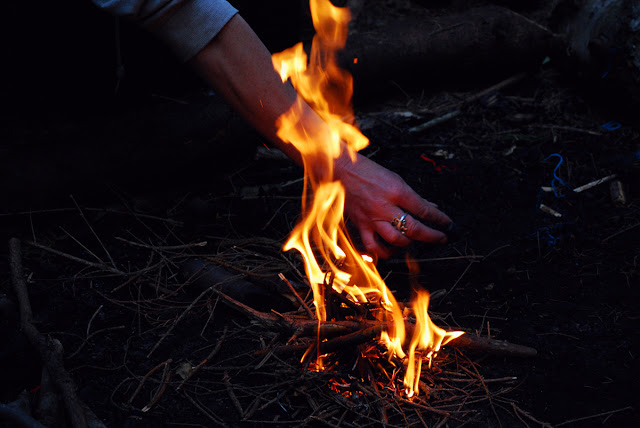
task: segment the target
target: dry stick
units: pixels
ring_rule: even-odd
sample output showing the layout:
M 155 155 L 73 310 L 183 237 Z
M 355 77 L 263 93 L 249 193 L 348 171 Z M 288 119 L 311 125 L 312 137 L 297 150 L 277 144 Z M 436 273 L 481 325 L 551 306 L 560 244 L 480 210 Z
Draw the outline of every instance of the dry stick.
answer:
M 441 415 L 455 419 L 459 421 L 460 420 L 452 416 L 449 412 L 439 409 L 424 405 L 405 399 L 398 395 L 397 399 L 401 402 L 410 406 L 415 407 L 419 409 L 424 410 Z
M 352 346 L 374 339 L 388 324 L 377 321 L 343 321 L 319 322 L 315 320 L 304 320 L 271 314 L 259 312 L 239 302 L 216 289 L 210 287 L 209 289 L 220 295 L 225 303 L 249 317 L 260 321 L 265 327 L 273 329 L 282 328 L 294 331 L 300 336 L 312 336 L 317 335 L 320 328 L 320 335 L 343 335 L 321 344 L 323 352 L 331 352 L 326 349 L 336 349 L 343 346 Z M 526 346 L 509 343 L 505 341 L 465 334 L 449 342 L 448 346 L 469 350 L 486 352 L 496 355 L 502 355 L 520 357 L 532 357 L 538 353 L 535 349 Z M 309 347 L 306 345 L 300 346 L 293 345 L 275 348 L 269 351 L 277 353 L 296 351 Z M 407 334 L 411 335 L 414 328 L 413 324 L 405 323 Z M 256 351 L 255 355 L 263 355 L 266 350 Z
M 232 402 L 236 408 L 239 413 L 239 417 L 242 419 L 245 412 L 240 403 L 236 395 L 230 382 L 230 378 L 228 372 L 224 370 L 223 380 L 229 396 Z
M 20 240 L 12 237 L 9 241 L 10 264 L 13 288 L 20 306 L 21 329 L 27 337 L 30 342 L 39 352 L 43 362 L 62 395 L 71 423 L 72 427 L 87 427 L 87 423 L 84 410 L 76 394 L 76 388 L 72 379 L 64 368 L 60 357 L 54 352 L 54 348 L 49 346 L 49 342 L 38 330 L 33 323 L 33 316 L 21 261 L 21 247 Z
M 302 298 L 301 298 L 292 285 L 285 276 L 281 273 L 278 274 L 278 275 L 280 279 L 286 283 L 290 290 L 291 290 L 298 301 L 306 311 L 309 316 L 310 320 L 316 318 L 311 310 Z
M 70 233 L 62 227 L 60 226 L 58 227 L 69 237 L 75 242 L 82 248 L 95 258 L 100 263 L 104 264 L 104 261 L 81 242 L 77 239 Z M 34 241 L 35 243 L 35 238 Z
M 113 267 L 116 268 L 116 265 L 114 261 L 106 247 L 102 241 L 94 230 L 89 222 L 86 218 L 82 210 L 79 205 L 76 201 L 72 194 L 70 197 L 78 210 L 82 219 L 83 219 L 89 228 L 91 232 L 99 243 L 105 252 L 109 259 Z
M 140 217 L 159 221 L 171 224 L 180 227 L 185 226 L 183 222 L 140 213 L 136 213 L 132 211 L 124 211 L 112 209 L 98 208 L 85 208 L 85 211 L 123 215 L 134 215 Z M 52 214 L 73 211 L 77 210 L 74 208 L 55 208 L 53 209 L 48 209 L 32 211 L 25 211 L 10 213 L 0 213 L 0 217 L 23 215 L 42 214 Z
M 94 332 L 87 336 L 74 352 L 69 355 L 66 359 L 71 359 L 81 351 L 91 338 L 101 333 L 111 331 L 124 329 L 127 328 L 123 325 L 118 326 L 110 327 L 98 330 Z
M 192 378 L 204 365 L 216 355 L 217 355 L 220 350 L 225 339 L 227 334 L 228 328 L 225 326 L 223 333 L 221 337 L 218 341 L 213 350 L 209 353 L 205 359 L 194 368 L 190 371 L 183 381 L 177 386 L 176 390 L 180 390 L 184 384 L 186 382 Z
M 25 243 L 36 248 L 46 251 L 77 262 L 83 264 L 87 266 L 93 267 L 103 271 L 107 271 L 119 275 L 127 275 L 127 273 L 115 268 L 113 268 L 105 264 L 100 264 L 88 261 L 66 253 L 36 243 L 32 241 L 25 241 Z
M 414 259 L 414 262 L 432 262 L 439 261 L 462 260 L 472 260 L 483 259 L 487 256 L 479 255 L 470 255 L 466 256 L 456 256 L 444 257 L 434 258 L 418 259 Z M 392 260 L 390 261 L 386 261 L 387 264 L 406 264 L 406 260 Z
M 513 409 L 516 414 L 520 414 L 524 416 L 530 420 L 536 423 L 545 428 L 552 428 L 552 425 L 548 423 L 540 421 L 527 412 L 523 410 L 518 406 L 517 406 L 515 402 L 511 402 L 511 405 Z
M 491 408 L 497 420 L 500 427 L 502 428 L 502 424 L 495 407 L 492 396 L 487 386 L 479 372 L 475 364 L 465 356 L 463 356 L 469 363 L 473 369 L 485 392 Z M 464 369 L 467 370 L 469 369 Z
M 204 241 L 187 244 L 167 246 L 155 246 L 147 244 L 134 242 L 120 237 L 115 237 L 115 239 L 126 243 L 130 245 L 140 247 L 161 251 L 169 251 L 174 250 L 187 249 L 195 247 L 204 247 L 209 243 L 206 241 Z
M 171 326 L 160 338 L 149 352 L 147 356 L 148 359 L 151 355 L 169 335 L 177 325 L 195 305 L 198 301 L 204 297 L 209 291 L 218 291 L 212 286 L 203 291 L 200 295 L 195 298 L 191 303 L 181 314 L 174 322 Z M 227 281 L 223 281 L 218 284 L 219 286 Z M 232 280 L 234 278 L 230 278 L 228 281 Z M 199 272 L 197 270 L 196 274 Z M 195 274 L 191 276 L 193 277 Z
M 142 413 L 149 411 L 159 400 L 163 394 L 171 378 L 171 372 L 169 369 L 169 364 L 166 364 L 163 373 L 163 379 L 161 387 L 148 404 L 140 410 Z
M 456 281 L 451 288 L 443 297 L 444 300 L 453 290 L 454 290 L 457 285 L 462 279 L 470 268 L 476 261 L 475 260 L 471 260 L 467 267 L 465 269 Z
M 640 222 L 625 228 L 605 238 L 601 241 L 603 243 L 622 234 L 639 226 L 640 226 Z
M 190 396 L 186 391 L 183 391 L 184 396 L 199 410 L 206 416 L 210 419 L 217 424 L 218 424 L 223 427 L 227 427 L 229 425 L 226 425 L 222 419 L 212 413 L 210 410 L 206 409 L 192 398 Z
M 526 77 L 526 73 L 520 73 L 489 87 L 466 98 L 454 106 L 455 110 L 426 123 L 415 127 L 409 130 L 409 132 L 417 132 L 456 116 L 460 113 L 462 108 L 471 103 L 478 100 L 488 94 L 505 88 L 520 81 Z M 430 125 L 425 126 L 431 122 L 435 122 Z M 412 129 L 421 128 L 417 130 L 412 130 Z M 428 111 L 422 111 L 427 113 Z
M 624 408 L 596 414 L 575 419 L 565 421 L 561 423 L 555 425 L 555 427 L 557 427 L 582 421 L 598 417 L 611 415 L 617 413 L 629 410 L 634 410 L 633 406 L 629 406 Z
M 140 391 L 145 383 L 151 375 L 161 368 L 166 367 L 172 362 L 172 359 L 169 359 L 163 362 L 162 362 L 147 372 L 141 380 L 138 386 L 128 401 L 129 405 L 131 403 Z

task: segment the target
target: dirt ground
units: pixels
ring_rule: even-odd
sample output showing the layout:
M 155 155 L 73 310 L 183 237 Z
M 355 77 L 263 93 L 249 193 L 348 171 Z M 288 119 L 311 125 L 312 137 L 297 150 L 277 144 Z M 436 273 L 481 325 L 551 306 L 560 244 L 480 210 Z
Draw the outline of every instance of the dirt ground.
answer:
M 141 153 L 134 163 L 99 177 L 75 177 L 43 193 L 34 190 L 31 198 L 12 195 L 0 216 L 1 234 L 23 240 L 23 261 L 37 329 L 63 343 L 66 367 L 77 385 L 79 396 L 108 427 L 241 426 L 636 426 L 639 422 L 640 295 L 638 265 L 640 261 L 640 129 L 634 113 L 594 94 L 551 61 L 521 75 L 499 90 L 490 90 L 469 102 L 464 101 L 514 74 L 488 76 L 456 88 L 454 84 L 396 85 L 397 92 L 356 105 L 357 122 L 372 144 L 363 153 L 402 176 L 418 193 L 436 203 L 456 221 L 455 233 L 444 247 L 417 243 L 378 263 L 380 273 L 400 301 L 407 300 L 416 284 L 432 292 L 431 310 L 436 323 L 537 349 L 537 357 L 517 358 L 445 349 L 425 379 L 430 391 L 414 403 L 396 396 L 381 373 L 369 374 L 353 359 L 376 348 L 372 343 L 355 351 L 343 350 L 331 373 L 306 370 L 300 354 L 259 353 L 285 343 L 291 335 L 268 329 L 227 306 L 206 287 L 241 280 L 250 282 L 237 297 L 258 310 L 283 312 L 296 310 L 277 274 L 282 273 L 304 294 L 301 259 L 279 249 L 299 217 L 303 173 L 238 123 L 208 136 L 206 130 L 218 100 L 196 84 L 173 87 L 165 97 L 161 88 L 125 88 L 115 111 L 77 114 L 77 105 L 35 119 L 6 122 L 9 135 L 34 146 L 47 141 L 113 141 L 130 132 L 150 151 L 156 138 L 162 141 L 161 155 Z M 2 299 L 0 371 L 1 403 L 9 403 L 23 390 L 35 401 L 42 376 L 38 357 L 20 333 L 6 249 L 0 252 Z M 191 272 L 202 262 L 228 272 L 213 280 Z M 409 129 L 458 109 L 459 115 L 417 133 Z M 168 123 L 167 129 L 178 129 L 183 121 L 189 130 L 166 134 L 145 127 Z M 420 274 L 410 276 L 405 261 L 406 253 L 419 262 Z M 615 178 L 578 193 L 571 189 L 616 174 Z M 176 160 L 184 150 L 193 164 Z M 555 210 L 557 217 L 539 208 L 543 205 Z

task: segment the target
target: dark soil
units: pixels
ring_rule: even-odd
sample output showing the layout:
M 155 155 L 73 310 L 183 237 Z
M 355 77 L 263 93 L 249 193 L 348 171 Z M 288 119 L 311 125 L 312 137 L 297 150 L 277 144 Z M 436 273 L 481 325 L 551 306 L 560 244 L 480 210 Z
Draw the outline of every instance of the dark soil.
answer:
M 431 308 L 439 323 L 535 348 L 539 355 L 528 360 L 446 351 L 434 377 L 434 391 L 459 366 L 476 368 L 483 379 L 516 378 L 460 390 L 452 401 L 461 412 L 450 418 L 404 404 L 346 399 L 329 389 L 329 376 L 305 370 L 297 356 L 273 356 L 263 368 L 253 352 L 287 340 L 223 305 L 213 293 L 200 294 L 212 283 L 194 280 L 184 273 L 184 261 L 207 258 L 257 285 L 241 298 L 261 311 L 293 309 L 278 296 L 283 289 L 278 273 L 302 285 L 298 255 L 281 255 L 280 247 L 299 216 L 302 172 L 286 160 L 253 154 L 262 142 L 234 118 L 223 132 L 206 129 L 217 120 L 207 114 L 219 101 L 182 70 L 185 83 L 147 82 L 150 87 L 137 85 L 135 72 L 116 98 L 101 92 L 91 103 L 114 107 L 88 111 L 74 103 L 30 111 L 26 100 L 4 121 L 10 141 L 4 152 L 14 153 L 15 145 L 44 146 L 48 142 L 84 142 L 99 154 L 131 129 L 129 144 L 141 143 L 150 153 L 101 175 L 73 176 L 52 184 L 49 165 L 35 165 L 44 172 L 32 182 L 51 184 L 46 191 L 24 187 L 17 181 L 0 218 L 0 231 L 99 264 L 113 265 L 124 272 L 148 271 L 120 277 L 22 243 L 34 316 L 40 331 L 63 342 L 66 367 L 76 381 L 80 398 L 110 427 L 177 426 L 346 426 L 381 425 L 380 408 L 389 406 L 390 425 L 489 426 L 536 426 L 538 421 L 557 426 L 636 426 L 640 421 L 640 311 L 640 197 L 640 127 L 634 115 L 602 100 L 553 67 L 553 62 L 530 71 L 520 81 L 465 106 L 459 116 L 417 134 L 408 129 L 460 107 L 461 101 L 504 78 L 485 76 L 459 91 L 453 83 L 424 82 L 418 87 L 398 87 L 396 94 L 355 106 L 358 122 L 372 143 L 363 153 L 402 176 L 418 193 L 435 202 L 457 222 L 449 244 L 438 246 L 416 243 L 377 266 L 399 300 L 407 300 L 416 282 L 433 293 Z M 9 275 L 7 250 L 0 260 L 1 304 L 0 402 L 9 403 L 25 388 L 35 400 L 41 379 L 39 359 L 18 330 L 18 318 Z M 146 373 L 169 358 L 170 385 L 149 411 L 142 411 L 158 391 L 164 367 L 151 374 L 139 393 L 134 393 Z M 610 181 L 576 194 L 572 189 L 615 173 L 627 200 L 613 200 Z M 221 342 L 221 349 L 178 391 L 181 366 L 197 366 Z M 152 117 L 177 133 L 145 132 L 138 119 Z M 412 279 L 405 264 L 405 252 L 420 263 L 420 275 Z M 560 218 L 539 210 L 540 203 L 558 211 Z M 613 120 L 622 123 L 613 131 L 601 126 Z M 163 141 L 160 155 L 152 152 L 155 139 Z M 179 161 L 183 150 L 195 163 Z M 554 184 L 557 194 L 540 190 Z M 184 245 L 207 241 L 205 246 Z

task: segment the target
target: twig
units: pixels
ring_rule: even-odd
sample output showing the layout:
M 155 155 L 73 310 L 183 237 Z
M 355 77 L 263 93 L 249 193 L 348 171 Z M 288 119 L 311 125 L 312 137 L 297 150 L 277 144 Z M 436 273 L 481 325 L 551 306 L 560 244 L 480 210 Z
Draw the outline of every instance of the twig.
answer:
M 126 243 L 133 246 L 141 247 L 159 251 L 167 251 L 185 249 L 196 247 L 204 247 L 209 243 L 206 241 L 204 241 L 187 244 L 167 246 L 155 246 L 147 244 L 135 242 L 119 237 L 115 237 L 115 239 Z
M 451 119 L 456 117 L 456 116 L 460 115 L 461 111 L 459 110 L 455 110 L 451 112 L 435 118 L 427 122 L 408 129 L 408 133 L 418 133 Z
M 60 225 L 60 229 L 69 237 L 75 242 L 82 248 L 95 258 L 97 261 L 104 264 L 104 261 L 81 242 L 77 239 L 70 233 L 62 227 Z
M 73 380 L 64 368 L 60 357 L 54 352 L 54 348 L 49 346 L 48 341 L 40 333 L 33 323 L 33 315 L 28 294 L 21 261 L 21 243 L 16 237 L 9 240 L 10 264 L 13 288 L 20 306 L 21 329 L 27 337 L 30 342 L 39 352 L 43 362 L 61 393 L 73 427 L 87 427 L 87 423 L 84 410 L 76 394 L 76 390 Z
M 119 275 L 126 275 L 128 274 L 116 268 L 111 267 L 105 264 L 100 264 L 88 261 L 77 257 L 54 249 L 43 245 L 38 244 L 32 241 L 23 241 L 27 244 L 34 247 L 57 255 L 77 262 L 83 264 L 87 266 L 93 267 L 102 271 L 107 271 Z
M 601 241 L 603 243 L 611 239 L 629 231 L 639 226 L 640 226 L 640 222 L 625 228 L 605 238 Z
M 556 130 L 554 129 L 574 132 L 583 133 L 596 136 L 602 136 L 603 134 L 599 132 L 583 129 L 569 126 L 553 125 L 549 125 L 539 124 L 537 125 L 530 125 L 531 127 Z
M 617 177 L 616 173 L 611 175 L 607 176 L 597 180 L 592 181 L 584 185 L 577 187 L 573 189 L 574 192 L 579 193 L 585 190 L 587 190 L 600 184 L 604 183 L 613 179 Z
M 125 325 L 122 325 L 118 326 L 110 327 L 98 330 L 94 332 L 87 336 L 74 352 L 68 355 L 67 359 L 71 359 L 81 351 L 91 338 L 101 333 L 116 330 L 120 330 L 125 328 Z
M 555 425 L 555 427 L 557 427 L 583 421 L 586 420 L 598 417 L 611 415 L 617 413 L 629 410 L 633 410 L 633 406 L 627 406 L 627 407 L 619 409 L 587 416 L 570 420 L 565 421 L 561 423 Z
M 513 409 L 516 413 L 524 416 L 530 420 L 536 423 L 545 428 L 552 428 L 552 425 L 548 423 L 540 421 L 527 412 L 523 410 L 513 402 L 511 402 L 511 405 Z
M 181 227 L 184 226 L 184 223 L 176 220 L 158 217 L 156 216 L 133 212 L 134 211 L 124 211 L 112 209 L 98 208 L 85 208 L 85 211 L 104 213 L 108 213 L 120 215 L 132 215 L 144 218 L 158 221 Z M 54 209 L 49 209 L 33 211 L 24 211 L 12 213 L 0 213 L 0 217 L 21 215 L 42 214 L 51 214 L 67 212 L 77 210 L 74 208 L 56 208 Z
M 167 363 L 164 368 L 161 387 L 148 404 L 140 410 L 142 413 L 149 411 L 160 399 L 166 389 L 167 386 L 170 381 L 171 377 L 171 372 L 169 369 L 169 363 Z M 169 362 L 172 360 L 168 360 Z
M 172 362 L 172 359 L 168 359 L 154 367 L 145 374 L 141 380 L 138 386 L 128 401 L 129 405 L 133 401 L 140 391 L 145 383 L 151 375 L 161 368 L 166 367 Z
M 89 222 L 86 218 L 82 210 L 79 205 L 76 201 L 72 194 L 70 196 L 71 200 L 72 200 L 79 212 L 81 217 L 85 222 L 94 236 L 105 252 L 111 263 L 114 268 L 116 268 L 116 265 L 114 261 L 106 247 L 93 228 Z
M 216 291 L 213 286 L 206 289 L 198 296 L 191 303 L 181 314 L 174 322 L 171 326 L 160 338 L 149 352 L 147 356 L 148 359 L 151 355 L 169 335 L 175 327 L 186 315 L 195 305 L 202 298 L 211 290 Z M 199 273 L 201 269 L 193 274 L 187 281 L 188 282 Z M 224 281 L 218 284 L 219 285 L 224 284 Z
M 466 256 L 461 256 L 441 257 L 437 258 L 415 259 L 412 261 L 420 263 L 423 262 L 447 261 L 454 260 L 480 260 L 486 257 L 482 255 L 470 255 Z M 406 260 L 392 260 L 385 262 L 388 264 L 406 264 Z
M 447 297 L 456 287 L 459 282 L 460 282 L 472 265 L 476 262 L 475 260 L 471 260 L 469 264 L 458 278 L 451 288 L 446 293 L 443 297 L 443 299 Z
M 192 398 L 190 396 L 186 391 L 183 391 L 184 396 L 199 410 L 206 416 L 211 420 L 217 424 L 218 424 L 223 427 L 227 427 L 228 425 L 224 423 L 222 419 L 215 415 L 210 410 L 206 409 Z
M 242 418 L 245 412 L 240 403 L 236 395 L 230 382 L 230 378 L 228 373 L 229 372 L 225 371 L 223 377 L 223 381 L 227 390 L 227 392 L 232 402 L 236 408 L 239 414 L 239 417 Z
M 315 318 L 314 314 L 302 298 L 301 298 L 292 285 L 285 276 L 281 273 L 278 274 L 278 275 L 280 279 L 286 283 L 289 288 L 293 293 L 295 297 L 301 305 L 306 311 L 309 316 L 310 320 Z
M 176 390 L 180 390 L 184 384 L 186 382 L 192 378 L 201 368 L 219 352 L 226 337 L 228 328 L 226 326 L 221 337 L 218 341 L 213 350 L 209 353 L 205 359 L 190 371 L 183 381 L 177 386 Z

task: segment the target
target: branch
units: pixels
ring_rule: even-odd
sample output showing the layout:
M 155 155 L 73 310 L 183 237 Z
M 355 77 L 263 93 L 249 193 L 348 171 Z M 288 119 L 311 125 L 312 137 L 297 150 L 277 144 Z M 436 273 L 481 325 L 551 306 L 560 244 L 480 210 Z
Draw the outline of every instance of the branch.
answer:
M 33 324 L 33 316 L 23 272 L 21 260 L 21 249 L 20 240 L 12 237 L 9 241 L 10 264 L 13 287 L 19 302 L 21 318 L 21 329 L 29 341 L 38 351 L 43 362 L 62 395 L 71 423 L 71 427 L 87 427 L 87 422 L 82 404 L 76 394 L 76 387 L 71 377 L 64 368 L 60 356 L 56 354 L 52 341 L 44 337 Z

